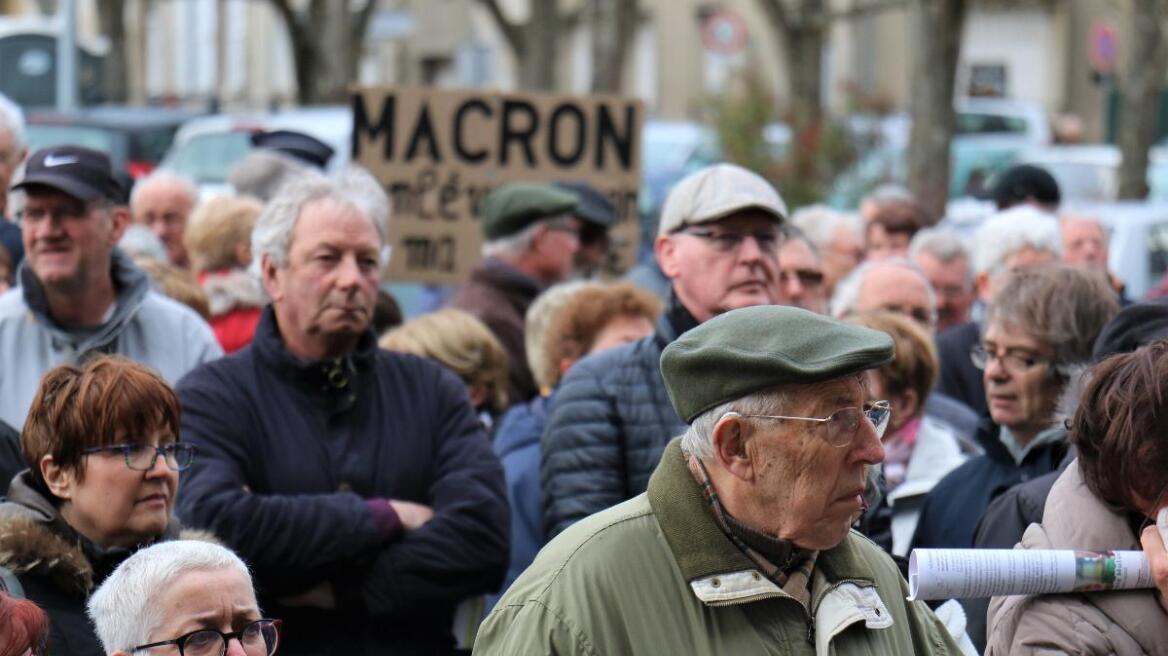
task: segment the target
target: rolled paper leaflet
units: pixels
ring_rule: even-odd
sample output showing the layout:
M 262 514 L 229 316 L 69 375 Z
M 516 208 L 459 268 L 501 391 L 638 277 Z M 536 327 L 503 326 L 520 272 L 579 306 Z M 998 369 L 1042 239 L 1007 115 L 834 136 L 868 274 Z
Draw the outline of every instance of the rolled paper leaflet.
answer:
M 910 554 L 909 575 L 910 600 L 956 599 L 1016 595 L 1028 595 L 1153 588 L 1154 584 L 1145 554 L 1139 551 L 1022 550 L 964 549 L 916 549 Z

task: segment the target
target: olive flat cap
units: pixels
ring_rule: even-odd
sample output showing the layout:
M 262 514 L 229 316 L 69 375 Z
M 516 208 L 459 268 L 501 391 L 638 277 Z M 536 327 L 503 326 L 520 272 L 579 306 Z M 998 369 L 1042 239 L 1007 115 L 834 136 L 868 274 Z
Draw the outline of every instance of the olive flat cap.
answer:
M 684 334 L 664 349 L 660 364 L 666 387 L 674 408 L 686 423 L 715 406 L 774 386 L 823 382 L 886 364 L 894 358 L 894 343 L 886 333 L 846 323 L 798 308 L 772 305 L 736 309 L 713 318 Z
M 510 183 L 499 186 L 489 193 L 483 201 L 480 215 L 484 237 L 489 241 L 506 237 L 517 233 L 540 220 L 570 213 L 576 209 L 579 199 L 576 194 L 558 189 L 551 185 L 526 183 Z

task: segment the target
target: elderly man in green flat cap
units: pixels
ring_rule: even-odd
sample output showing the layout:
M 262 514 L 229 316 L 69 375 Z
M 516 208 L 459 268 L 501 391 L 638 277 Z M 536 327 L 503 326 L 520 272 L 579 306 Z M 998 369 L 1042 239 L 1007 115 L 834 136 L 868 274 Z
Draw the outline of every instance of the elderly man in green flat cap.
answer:
M 508 401 L 511 405 L 527 402 L 539 392 L 526 360 L 525 341 L 525 317 L 528 307 L 546 287 L 567 279 L 572 273 L 575 255 L 579 247 L 580 222 L 573 214 L 580 200 L 576 194 L 545 184 L 511 183 L 496 188 L 484 199 L 480 215 L 484 239 L 484 260 L 471 271 L 468 281 L 459 289 L 448 305 L 468 312 L 483 321 L 504 346 L 509 358 L 509 378 Z
M 863 372 L 888 362 L 894 355 L 890 336 L 791 307 L 761 306 L 729 311 L 687 332 L 663 351 L 661 367 L 670 399 L 689 430 L 667 446 L 644 494 L 576 523 L 548 544 L 502 598 L 478 632 L 475 655 L 548 654 L 840 654 L 893 655 L 962 653 L 943 625 L 922 602 L 906 602 L 907 586 L 890 557 L 850 527 L 866 506 L 863 496 L 869 468 L 884 460 L 880 438 L 889 415 L 888 403 L 870 398 Z

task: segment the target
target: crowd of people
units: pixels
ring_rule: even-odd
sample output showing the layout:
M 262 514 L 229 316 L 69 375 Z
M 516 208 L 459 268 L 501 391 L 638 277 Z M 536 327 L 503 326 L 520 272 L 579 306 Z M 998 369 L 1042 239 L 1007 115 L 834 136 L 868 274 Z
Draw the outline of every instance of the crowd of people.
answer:
M 325 175 L 330 149 L 306 134 L 264 134 L 231 175 L 236 194 L 202 199 L 192 182 L 160 170 L 125 188 L 105 153 L 66 144 L 27 153 L 19 114 L 0 102 L 0 286 L 0 447 L 0 655 L 248 654 L 722 654 L 1158 654 L 1168 646 L 1168 550 L 1153 523 L 1168 499 L 1168 301 L 1132 301 L 1107 266 L 1107 229 L 1092 216 L 1060 215 L 1058 186 L 1043 169 L 1017 166 L 994 182 L 998 211 L 968 235 L 944 227 L 901 188 L 880 188 L 853 215 L 818 206 L 791 209 L 767 179 L 734 164 L 709 165 L 678 182 L 661 208 L 651 259 L 617 282 L 598 275 L 617 215 L 604 195 L 580 182 L 502 184 L 481 201 L 483 259 L 440 309 L 408 319 L 382 286 L 393 216 L 383 186 L 358 166 Z M 1151 567 L 1154 590 L 907 602 L 907 556 L 913 548 L 1143 550 Z

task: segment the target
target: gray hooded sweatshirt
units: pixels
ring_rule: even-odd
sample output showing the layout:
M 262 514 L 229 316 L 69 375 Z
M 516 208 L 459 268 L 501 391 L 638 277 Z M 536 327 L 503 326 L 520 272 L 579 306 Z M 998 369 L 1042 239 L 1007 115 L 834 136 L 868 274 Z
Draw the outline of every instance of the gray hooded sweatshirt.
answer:
M 111 273 L 115 281 L 116 305 L 110 317 L 96 329 L 70 330 L 60 326 L 50 316 L 44 291 L 32 271 L 22 264 L 19 274 L 20 285 L 0 296 L 0 419 L 20 430 L 43 374 L 56 365 L 78 363 L 94 353 L 118 354 L 153 368 L 172 385 L 198 364 L 221 357 L 222 351 L 207 323 L 192 310 L 152 289 L 149 277 L 119 251 L 114 250 Z

